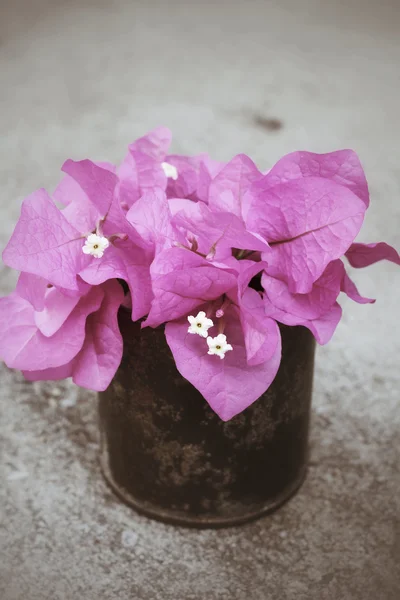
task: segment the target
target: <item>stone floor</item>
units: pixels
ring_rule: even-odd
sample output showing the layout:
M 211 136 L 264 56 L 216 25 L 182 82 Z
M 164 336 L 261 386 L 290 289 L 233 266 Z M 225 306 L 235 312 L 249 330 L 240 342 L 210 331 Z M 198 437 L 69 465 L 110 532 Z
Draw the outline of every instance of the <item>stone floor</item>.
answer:
M 239 151 L 251 154 L 264 169 L 284 153 L 296 149 L 325 151 L 348 146 L 358 150 L 370 180 L 372 203 L 361 239 L 369 242 L 383 239 L 400 246 L 400 128 L 399 124 L 400 4 L 394 0 L 279 1 L 77 0 L 13 0 L 0 6 L 0 243 L 3 247 L 19 212 L 21 198 L 42 185 L 52 189 L 58 178 L 58 170 L 65 157 L 119 160 L 129 142 L 155 125 L 166 124 L 175 132 L 175 152 L 210 151 L 215 158 L 227 159 Z M 298 495 L 274 515 L 245 526 L 218 531 L 195 531 L 163 525 L 139 516 L 121 504 L 106 487 L 99 472 L 95 397 L 67 384 L 28 384 L 17 374 L 1 368 L 0 416 L 0 600 L 245 600 L 397 600 L 400 596 L 400 424 L 399 331 L 400 275 L 393 265 L 381 263 L 354 275 L 362 293 L 379 297 L 375 306 L 359 306 L 344 301 L 345 316 L 331 344 L 318 352 L 315 385 L 311 461 L 308 478 Z M 10 292 L 16 278 L 4 267 L 0 273 L 0 292 Z

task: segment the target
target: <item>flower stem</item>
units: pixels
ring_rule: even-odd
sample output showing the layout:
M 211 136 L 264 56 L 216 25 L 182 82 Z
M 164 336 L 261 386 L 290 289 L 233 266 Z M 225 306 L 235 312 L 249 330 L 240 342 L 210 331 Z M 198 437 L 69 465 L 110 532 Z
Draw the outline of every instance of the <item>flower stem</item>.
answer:
M 225 318 L 223 317 L 219 319 L 218 324 L 218 334 L 224 333 L 226 323 L 225 322 Z

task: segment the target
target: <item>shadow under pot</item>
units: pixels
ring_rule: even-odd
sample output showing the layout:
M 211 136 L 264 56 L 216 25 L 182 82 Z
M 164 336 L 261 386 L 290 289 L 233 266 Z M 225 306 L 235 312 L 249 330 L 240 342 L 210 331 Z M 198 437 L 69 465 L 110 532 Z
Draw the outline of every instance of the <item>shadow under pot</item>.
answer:
M 312 334 L 307 328 L 280 326 L 282 338 L 282 361 L 276 377 L 269 389 L 251 406 L 228 422 L 223 422 L 211 409 L 200 393 L 177 372 L 172 354 L 166 342 L 163 328 L 140 328 L 140 324 L 132 323 L 128 311 L 120 310 L 119 320 L 124 342 L 124 352 L 121 365 L 108 389 L 99 394 L 99 410 L 101 437 L 101 467 L 106 480 L 122 500 L 145 515 L 166 522 L 197 527 L 218 527 L 239 524 L 261 516 L 276 509 L 292 496 L 303 482 L 306 472 L 315 344 Z

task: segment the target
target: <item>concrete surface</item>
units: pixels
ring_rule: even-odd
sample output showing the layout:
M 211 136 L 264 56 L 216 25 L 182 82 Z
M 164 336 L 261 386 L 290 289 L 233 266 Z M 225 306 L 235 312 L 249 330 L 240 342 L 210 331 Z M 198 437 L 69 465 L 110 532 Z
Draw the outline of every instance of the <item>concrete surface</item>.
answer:
M 174 151 L 192 152 L 208 150 L 217 158 L 226 159 L 241 150 L 250 154 L 265 168 L 284 153 L 296 149 L 324 151 L 351 146 L 359 152 L 371 183 L 372 203 L 361 240 L 383 240 L 400 245 L 399 46 L 400 6 L 398 2 L 340 1 L 220 2 L 76 0 L 3 0 L 0 9 L 0 181 L 1 191 L 0 244 L 4 245 L 18 214 L 21 199 L 36 187 L 54 187 L 62 161 L 68 157 L 118 160 L 131 140 L 157 124 L 169 125 L 175 133 Z M 298 495 L 276 514 L 244 527 L 220 531 L 191 531 L 148 521 L 121 505 L 104 484 L 99 471 L 95 397 L 66 384 L 29 384 L 3 367 L 1 373 L 0 600 L 217 600 L 395 600 L 400 598 L 400 485 L 399 334 L 400 274 L 393 265 L 379 264 L 354 276 L 363 293 L 379 297 L 376 306 L 359 306 L 344 301 L 345 316 L 330 346 L 320 349 L 317 359 L 311 463 L 308 479 Z M 1 269 L 0 290 L 8 293 L 16 279 L 6 268 Z

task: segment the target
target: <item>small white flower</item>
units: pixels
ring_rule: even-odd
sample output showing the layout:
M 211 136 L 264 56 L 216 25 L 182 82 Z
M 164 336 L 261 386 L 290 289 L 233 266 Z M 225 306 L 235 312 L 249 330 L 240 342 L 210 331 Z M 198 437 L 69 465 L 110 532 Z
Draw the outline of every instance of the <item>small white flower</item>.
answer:
M 97 258 L 101 258 L 103 256 L 105 249 L 107 249 L 109 245 L 109 242 L 107 238 L 96 234 L 89 234 L 86 239 L 85 244 L 82 249 L 83 253 L 92 255 Z
M 192 316 L 187 317 L 190 324 L 188 329 L 188 333 L 197 334 L 204 338 L 206 338 L 208 334 L 208 329 L 214 325 L 213 321 L 206 317 L 206 313 L 204 311 L 200 311 L 196 317 Z
M 161 162 L 161 166 L 167 178 L 172 178 L 170 179 L 177 180 L 178 178 L 178 173 L 177 168 L 173 165 L 169 163 L 165 162 Z
M 233 350 L 233 347 L 227 343 L 226 337 L 224 334 L 220 334 L 214 338 L 210 337 L 207 337 L 207 343 L 209 348 L 208 353 L 210 355 L 218 355 L 221 359 L 225 358 L 225 353 L 229 351 Z

